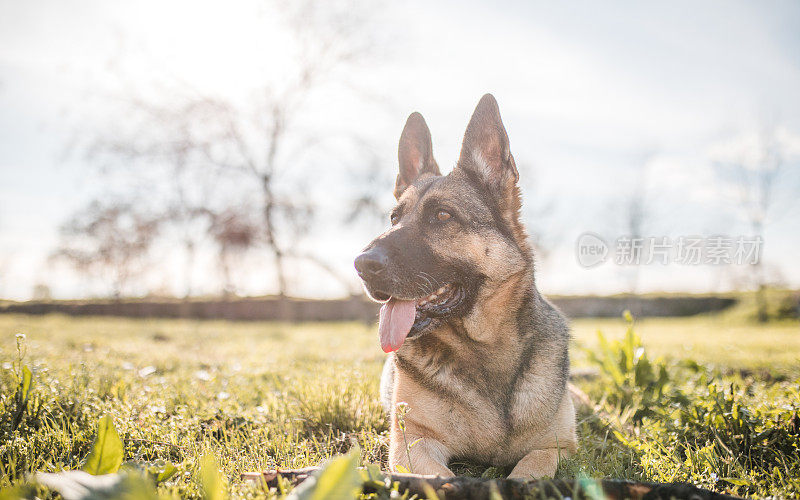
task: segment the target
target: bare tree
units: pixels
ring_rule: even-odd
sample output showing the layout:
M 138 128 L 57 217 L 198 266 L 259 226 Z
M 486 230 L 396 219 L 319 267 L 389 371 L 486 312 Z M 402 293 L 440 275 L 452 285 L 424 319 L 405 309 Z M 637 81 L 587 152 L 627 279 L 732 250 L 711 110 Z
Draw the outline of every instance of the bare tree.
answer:
M 555 223 L 558 206 L 557 197 L 547 192 L 543 189 L 536 169 L 532 166 L 523 162 L 518 162 L 517 167 L 519 171 L 521 180 L 524 184 L 523 214 L 528 232 L 529 241 L 533 248 L 537 259 L 546 260 L 559 243 L 564 234 Z
M 126 203 L 102 203 L 94 200 L 89 206 L 72 216 L 61 228 L 61 245 L 52 255 L 52 259 L 66 261 L 78 270 L 87 274 L 93 274 L 106 280 L 111 284 L 113 296 L 119 298 L 127 289 L 133 279 L 141 275 L 146 269 L 146 258 L 159 229 L 159 220 L 137 211 L 134 205 Z
M 739 215 L 754 236 L 763 241 L 766 228 L 772 219 L 771 215 L 781 186 L 779 181 L 784 173 L 785 162 L 784 147 L 779 138 L 775 126 L 763 127 L 751 148 L 737 151 L 734 159 L 715 161 L 714 165 L 718 173 L 728 186 L 732 187 Z M 751 283 L 756 289 L 757 320 L 765 323 L 768 319 L 768 302 L 766 293 L 769 283 L 769 277 L 763 262 L 763 245 L 761 245 L 761 255 L 749 266 Z M 793 189 L 793 182 L 784 182 L 783 188 Z M 790 192 L 791 203 L 797 199 Z
M 267 248 L 276 274 L 276 291 L 282 296 L 287 295 L 286 259 L 305 258 L 296 248 L 298 240 L 307 233 L 315 213 L 315 204 L 299 192 L 298 171 L 310 172 L 312 153 L 325 144 L 303 127 L 302 119 L 311 99 L 319 90 L 335 81 L 346 81 L 349 69 L 374 53 L 376 46 L 368 28 L 371 9 L 352 0 L 333 1 L 301 0 L 273 2 L 295 44 L 294 65 L 261 86 L 255 97 L 245 105 L 222 95 L 210 95 L 183 84 L 170 88 L 167 99 L 155 100 L 132 94 L 123 98 L 130 106 L 123 132 L 113 129 L 100 133 L 89 149 L 93 159 L 103 158 L 118 164 L 136 164 L 168 172 L 174 186 L 162 188 L 161 209 L 175 226 L 182 228 L 189 277 L 198 240 L 196 232 L 199 214 L 208 213 L 222 214 L 232 206 L 230 200 L 258 200 L 238 207 L 258 207 L 248 217 L 258 228 L 260 236 L 252 240 Z M 209 234 L 219 245 L 220 229 L 210 224 L 217 233 Z M 187 293 L 192 290 L 187 278 Z
M 10 259 L 8 257 L 0 255 L 0 300 L 4 296 L 6 292 L 5 288 L 7 284 L 7 277 L 9 266 Z
M 236 293 L 236 288 L 232 278 L 233 259 L 241 256 L 256 245 L 259 234 L 259 226 L 252 220 L 251 212 L 233 207 L 224 210 L 218 213 L 206 210 L 205 213 L 209 220 L 209 233 L 218 247 L 218 262 L 223 280 L 223 295 L 232 295 Z
M 359 165 L 351 169 L 349 177 L 352 184 L 353 195 L 349 203 L 343 222 L 348 225 L 359 223 L 365 223 L 376 226 L 376 229 L 387 225 L 389 210 L 394 202 L 389 186 L 393 185 L 396 172 L 396 165 L 386 165 L 379 155 L 370 145 L 362 143 L 359 150 L 362 160 Z
M 32 292 L 32 299 L 36 301 L 48 301 L 52 299 L 52 293 L 49 285 L 45 283 L 39 282 L 34 285 Z
M 7 286 L 8 280 L 7 276 L 8 274 L 8 270 L 10 267 L 10 257 L 7 255 L 0 254 L 0 299 L 1 301 L 6 292 L 5 287 Z M 0 232 L 2 229 L 2 213 L 0 213 Z
M 632 181 L 627 192 L 621 199 L 622 207 L 623 225 L 626 237 L 630 239 L 631 245 L 629 257 L 632 263 L 629 267 L 624 270 L 627 279 L 629 293 L 636 294 L 639 288 L 640 269 L 643 251 L 646 226 L 650 215 L 650 209 L 645 201 L 649 199 L 647 191 L 650 163 L 656 152 L 651 148 L 644 148 L 637 156 L 635 160 L 635 167 L 630 177 Z

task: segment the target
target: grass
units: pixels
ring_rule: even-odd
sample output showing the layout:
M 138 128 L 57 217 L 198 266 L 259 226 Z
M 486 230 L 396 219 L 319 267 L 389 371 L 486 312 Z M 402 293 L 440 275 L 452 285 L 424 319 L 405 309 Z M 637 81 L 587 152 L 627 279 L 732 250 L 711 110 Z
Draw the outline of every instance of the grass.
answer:
M 378 346 L 374 327 L 358 323 L 295 324 L 9 315 L 0 315 L 0 489 L 25 482 L 30 473 L 79 469 L 89 453 L 100 417 L 110 415 L 124 444 L 124 460 L 147 464 L 169 461 L 177 466 L 179 473 L 159 485 L 159 492 L 184 497 L 200 497 L 201 456 L 215 456 L 232 496 L 242 498 L 265 495 L 258 485 L 239 482 L 239 472 L 271 468 L 314 465 L 359 446 L 362 464 L 385 462 L 387 424 L 378 400 L 378 381 L 384 356 Z M 654 481 L 686 481 L 719 491 L 763 497 L 800 495 L 800 461 L 797 457 L 800 395 L 800 330 L 796 321 L 755 325 L 737 317 L 705 317 L 643 320 L 635 326 L 647 350 L 623 343 L 600 350 L 596 330 L 601 329 L 609 339 L 632 339 L 623 320 L 582 319 L 574 322 L 573 364 L 597 369 L 599 375 L 578 383 L 603 409 L 598 415 L 584 410 L 579 416 L 580 454 L 561 463 L 559 477 L 612 477 Z M 19 370 L 16 333 L 25 333 L 23 363 L 33 370 L 31 396 L 17 425 L 12 425 Z M 500 471 L 471 464 L 457 464 L 459 472 L 499 476 Z M 608 366 L 629 364 L 619 380 Z M 664 384 L 656 380 L 662 366 L 668 375 Z M 52 494 L 40 486 L 35 493 L 43 499 Z M 626 344 L 633 356 L 625 360 Z M 589 351 L 601 356 L 592 360 Z
M 689 359 L 727 373 L 737 371 L 744 374 L 752 373 L 762 378 L 775 377 L 792 377 L 800 374 L 800 324 L 795 320 L 774 321 L 763 325 L 744 320 L 711 315 L 679 318 L 657 318 L 637 320 L 636 329 L 650 354 L 677 359 Z M 597 344 L 597 331 L 601 331 L 610 338 L 621 338 L 625 332 L 625 319 L 592 318 L 573 320 L 572 328 L 576 346 L 572 351 L 573 365 L 586 365 L 586 355 L 581 348 L 593 349 Z

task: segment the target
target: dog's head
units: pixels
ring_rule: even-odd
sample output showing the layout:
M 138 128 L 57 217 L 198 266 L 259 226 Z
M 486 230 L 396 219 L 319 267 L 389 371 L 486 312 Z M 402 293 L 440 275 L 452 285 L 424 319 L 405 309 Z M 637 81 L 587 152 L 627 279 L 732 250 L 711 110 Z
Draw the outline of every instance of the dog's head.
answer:
M 379 327 L 382 346 L 385 352 L 397 350 L 406 338 L 422 334 L 449 318 L 466 316 L 474 309 L 482 290 L 499 284 L 528 267 L 531 257 L 525 233 L 519 218 L 520 198 L 517 184 L 518 174 L 496 100 L 489 93 L 480 100 L 467 127 L 457 165 L 448 175 L 442 176 L 433 155 L 430 131 L 419 112 L 409 116 L 399 142 L 399 171 L 394 191 L 398 202 L 391 214 L 391 228 L 373 240 L 355 260 L 355 266 L 369 295 L 377 301 L 385 302 L 381 310 Z

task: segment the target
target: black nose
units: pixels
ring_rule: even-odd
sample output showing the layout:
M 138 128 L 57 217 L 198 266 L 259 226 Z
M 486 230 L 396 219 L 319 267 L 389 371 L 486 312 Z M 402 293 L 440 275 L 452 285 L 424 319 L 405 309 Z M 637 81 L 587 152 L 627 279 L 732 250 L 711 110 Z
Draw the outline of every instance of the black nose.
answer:
M 388 263 L 388 256 L 386 252 L 379 247 L 374 247 L 357 256 L 354 263 L 356 269 L 361 277 L 365 278 L 379 274 L 385 269 Z

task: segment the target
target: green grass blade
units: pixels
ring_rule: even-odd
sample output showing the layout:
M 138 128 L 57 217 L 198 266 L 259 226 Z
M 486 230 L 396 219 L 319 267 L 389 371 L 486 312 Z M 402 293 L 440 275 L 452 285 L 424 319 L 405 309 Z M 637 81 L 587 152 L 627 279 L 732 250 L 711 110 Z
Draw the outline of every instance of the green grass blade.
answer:
M 29 394 L 32 384 L 32 373 L 27 365 L 22 368 L 21 396 L 21 400 L 23 404 L 27 402 Z
M 323 469 L 306 488 L 298 488 L 290 498 L 298 500 L 349 500 L 355 498 L 360 493 L 362 482 L 357 467 L 360 461 L 360 450 L 354 450 L 347 455 L 336 458 Z
M 113 424 L 113 419 L 107 415 L 99 420 L 97 435 L 90 453 L 82 470 L 91 474 L 96 475 L 107 474 L 117 472 L 123 460 L 123 444 Z
M 200 473 L 201 482 L 203 493 L 204 500 L 225 500 L 225 481 L 221 474 L 217 463 L 213 456 L 208 454 L 201 457 L 200 462 L 201 466 Z

